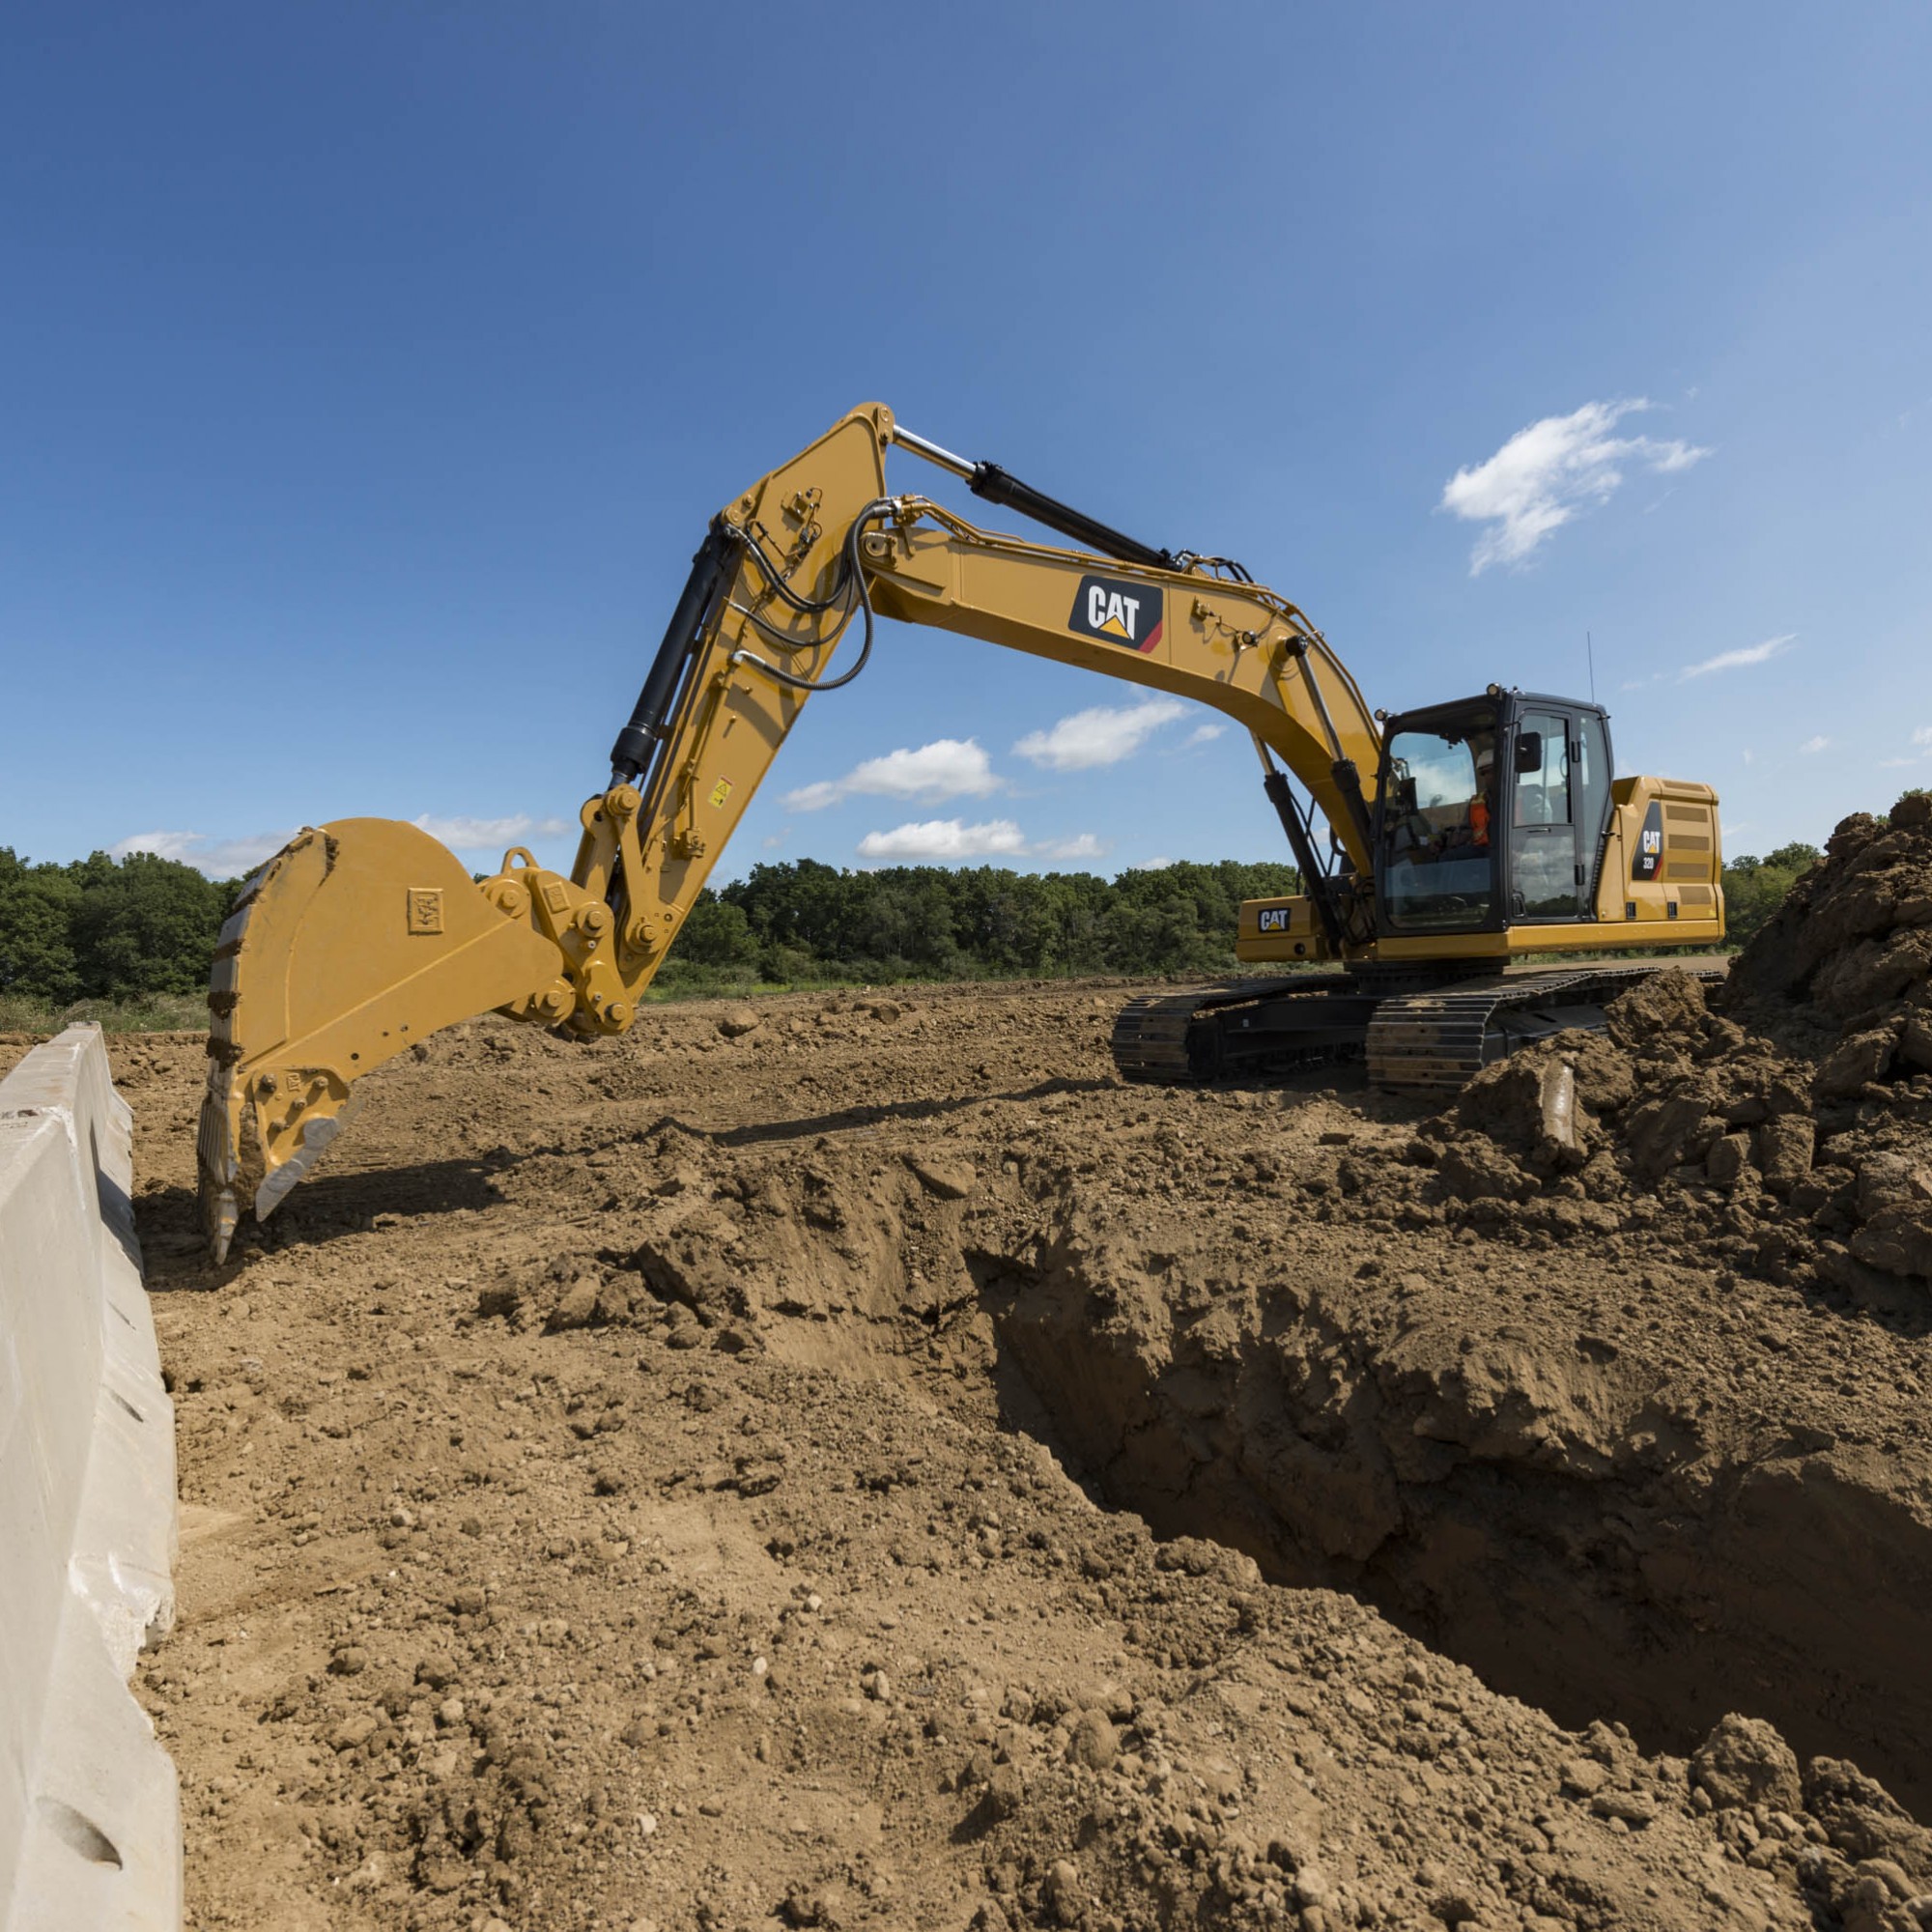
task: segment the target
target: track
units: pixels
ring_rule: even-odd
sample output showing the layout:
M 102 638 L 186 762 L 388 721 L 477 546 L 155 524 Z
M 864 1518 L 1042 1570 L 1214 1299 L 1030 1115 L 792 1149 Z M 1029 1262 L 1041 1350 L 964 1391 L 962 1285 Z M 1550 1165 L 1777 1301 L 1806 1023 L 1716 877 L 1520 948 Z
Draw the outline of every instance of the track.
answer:
M 1372 1084 L 1388 1091 L 1455 1092 L 1485 1065 L 1526 1041 L 1562 1029 L 1601 1027 L 1603 1005 L 1643 978 L 1662 970 L 1691 970 L 1705 980 L 1721 978 L 1721 971 L 1643 963 L 1490 977 L 1419 992 L 1377 994 L 1349 973 L 1242 980 L 1135 999 L 1122 1008 L 1112 1034 L 1113 1062 L 1125 1080 L 1154 1084 L 1196 1084 L 1224 1076 L 1271 1071 L 1365 1051 Z
M 1601 1027 L 1603 1005 L 1658 971 L 1682 969 L 1645 963 L 1498 978 L 1436 992 L 1393 997 L 1378 1004 L 1368 1031 L 1366 1049 L 1371 1084 L 1387 1091 L 1456 1091 L 1486 1065 L 1529 1039 L 1571 1027 Z M 1721 971 L 1699 971 L 1700 980 L 1716 980 Z
M 1339 973 L 1292 979 L 1274 978 L 1228 982 L 1223 985 L 1137 998 L 1123 1006 L 1112 1032 L 1111 1046 L 1116 1068 L 1129 1081 L 1158 1084 L 1191 1084 L 1213 1078 L 1226 1066 L 1217 1037 L 1219 1030 L 1199 1026 L 1202 1020 L 1235 1008 L 1257 1006 L 1268 997 L 1318 997 L 1348 992 L 1355 983 L 1348 973 Z

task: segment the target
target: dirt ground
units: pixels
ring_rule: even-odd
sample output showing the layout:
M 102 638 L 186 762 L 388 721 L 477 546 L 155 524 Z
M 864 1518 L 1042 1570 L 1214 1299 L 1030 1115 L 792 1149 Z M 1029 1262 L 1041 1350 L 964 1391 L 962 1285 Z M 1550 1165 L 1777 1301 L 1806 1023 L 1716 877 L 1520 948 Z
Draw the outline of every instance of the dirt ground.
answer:
M 651 1009 L 627 1038 L 583 1047 L 491 1019 L 447 1032 L 368 1079 L 363 1112 L 315 1178 L 217 1273 L 201 1260 L 190 1189 L 201 1041 L 172 1035 L 110 1042 L 137 1121 L 138 1216 L 181 1433 L 181 1620 L 147 1655 L 137 1685 L 182 1772 L 194 1928 L 1266 1927 L 1824 1927 L 1900 1932 L 1931 1924 L 1932 1647 L 1932 824 L 1854 826 L 1780 938 L 1712 1000 L 1680 979 L 1623 1002 L 1609 1037 L 1567 1037 L 1491 1070 L 1448 1112 L 1368 1093 L 1347 1068 L 1213 1091 L 1123 1087 L 1106 1053 L 1118 987 L 958 988 Z

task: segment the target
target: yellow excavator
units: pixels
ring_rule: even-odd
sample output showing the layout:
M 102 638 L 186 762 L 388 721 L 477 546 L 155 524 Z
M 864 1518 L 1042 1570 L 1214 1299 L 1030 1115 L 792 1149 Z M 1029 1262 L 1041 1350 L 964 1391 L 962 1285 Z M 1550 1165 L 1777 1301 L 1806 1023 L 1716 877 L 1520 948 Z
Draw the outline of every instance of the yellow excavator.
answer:
M 880 616 L 955 633 L 1205 702 L 1248 730 L 1303 883 L 1300 895 L 1243 907 L 1236 956 L 1269 976 L 1131 1001 L 1113 1033 L 1117 1065 L 1134 1080 L 1203 1080 L 1355 1051 L 1383 1087 L 1450 1089 L 1522 1040 L 1567 1026 L 1601 1024 L 1603 1001 L 1656 964 L 1507 970 L 1520 955 L 1708 945 L 1723 937 L 1717 799 L 1709 785 L 1613 776 L 1606 715 L 1593 704 L 1502 689 L 1396 716 L 1369 710 L 1354 680 L 1301 611 L 1228 558 L 1145 546 L 985 463 L 956 457 L 867 404 L 761 479 L 714 517 L 611 760 L 611 783 L 582 807 L 582 838 L 568 877 L 516 847 L 480 885 L 440 843 L 409 823 L 353 818 L 303 831 L 252 879 L 220 938 L 210 987 L 212 1062 L 197 1141 L 201 1197 L 213 1253 L 224 1257 L 245 1200 L 265 1219 L 344 1124 L 358 1078 L 438 1030 L 489 1010 L 585 1037 L 622 1033 L 806 701 L 859 675 Z M 894 448 L 953 472 L 974 493 L 1077 545 L 1065 549 L 978 527 L 933 500 L 887 491 L 885 461 Z M 861 646 L 849 668 L 831 674 L 836 648 L 856 623 Z

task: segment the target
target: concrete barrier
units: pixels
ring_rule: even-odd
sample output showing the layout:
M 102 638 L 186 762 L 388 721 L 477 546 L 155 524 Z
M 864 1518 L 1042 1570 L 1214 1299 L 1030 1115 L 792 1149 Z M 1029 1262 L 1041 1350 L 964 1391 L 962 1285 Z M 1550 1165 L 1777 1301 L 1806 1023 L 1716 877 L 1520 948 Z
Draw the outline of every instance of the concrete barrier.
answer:
M 91 1932 L 91 1927 L 178 1932 L 183 1909 L 180 1808 L 174 1768 L 126 1684 L 143 1639 L 172 1622 L 176 1516 L 173 1408 L 163 1389 L 131 1216 L 130 1112 L 114 1091 L 99 1028 L 74 1027 L 29 1054 L 0 1087 L 0 1932 Z

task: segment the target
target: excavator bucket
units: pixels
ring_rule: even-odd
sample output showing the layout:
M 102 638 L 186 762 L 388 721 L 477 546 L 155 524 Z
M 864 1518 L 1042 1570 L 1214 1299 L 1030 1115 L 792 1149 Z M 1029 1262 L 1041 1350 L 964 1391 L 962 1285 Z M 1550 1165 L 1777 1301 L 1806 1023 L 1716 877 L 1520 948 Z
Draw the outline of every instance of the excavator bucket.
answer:
M 520 1001 L 570 1009 L 560 950 L 527 922 L 498 908 L 445 847 L 410 823 L 358 817 L 305 830 L 255 875 L 220 935 L 211 983 L 211 1066 L 197 1140 L 202 1211 L 215 1260 L 224 1259 L 245 1200 L 263 1220 L 317 1159 L 346 1122 L 356 1079 L 443 1026 Z

